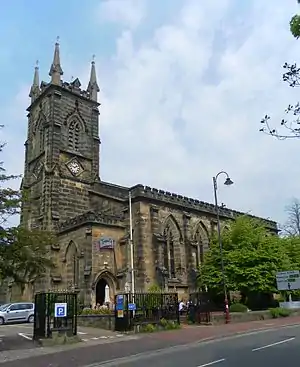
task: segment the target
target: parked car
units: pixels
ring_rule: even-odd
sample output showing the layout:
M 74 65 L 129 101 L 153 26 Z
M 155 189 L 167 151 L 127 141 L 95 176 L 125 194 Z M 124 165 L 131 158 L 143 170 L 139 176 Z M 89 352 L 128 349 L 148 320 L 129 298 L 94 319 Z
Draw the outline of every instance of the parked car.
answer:
M 27 322 L 32 323 L 34 322 L 34 303 L 26 302 L 20 302 L 16 303 L 11 303 L 0 306 L 0 325 L 2 325 L 6 323 L 23 322 Z

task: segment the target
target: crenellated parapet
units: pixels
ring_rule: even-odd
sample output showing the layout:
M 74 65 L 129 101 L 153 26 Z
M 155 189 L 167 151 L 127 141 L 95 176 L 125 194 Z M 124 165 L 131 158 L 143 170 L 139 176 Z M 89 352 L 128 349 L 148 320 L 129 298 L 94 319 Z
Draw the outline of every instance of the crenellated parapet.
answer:
M 143 185 L 139 184 L 134 186 L 130 189 L 133 197 L 134 198 L 144 197 L 154 201 L 162 201 L 169 204 L 174 205 L 180 206 L 184 208 L 189 208 L 190 210 L 199 211 L 210 214 L 214 216 L 216 215 L 215 207 L 214 204 L 209 203 L 177 194 Z M 248 214 L 238 211 L 227 208 L 219 206 L 219 212 L 221 217 L 230 219 L 234 219 L 239 216 L 246 215 L 251 218 L 260 220 L 264 223 L 266 227 L 274 231 L 277 231 L 277 223 L 273 221 Z

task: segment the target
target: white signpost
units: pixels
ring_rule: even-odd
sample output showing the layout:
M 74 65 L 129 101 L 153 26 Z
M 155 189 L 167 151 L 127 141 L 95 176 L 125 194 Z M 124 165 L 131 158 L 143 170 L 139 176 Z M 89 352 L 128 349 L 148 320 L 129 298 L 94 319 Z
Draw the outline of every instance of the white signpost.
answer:
M 276 275 L 277 288 L 279 291 L 290 290 L 296 290 L 300 289 L 300 273 L 299 269 L 294 271 L 288 271 L 278 272 Z
M 67 303 L 55 303 L 54 308 L 54 317 L 57 318 L 66 317 L 67 315 Z

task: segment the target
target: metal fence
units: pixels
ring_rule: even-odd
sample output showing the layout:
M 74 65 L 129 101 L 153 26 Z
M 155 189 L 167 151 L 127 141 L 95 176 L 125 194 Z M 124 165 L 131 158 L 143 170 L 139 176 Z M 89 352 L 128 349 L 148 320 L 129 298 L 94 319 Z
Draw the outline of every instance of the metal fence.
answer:
M 35 296 L 35 303 L 34 326 L 33 338 L 36 340 L 42 338 L 51 338 L 54 331 L 64 332 L 70 335 L 77 335 L 77 293 L 55 292 L 49 292 L 47 293 L 37 293 Z M 62 317 L 55 317 L 55 309 L 58 304 L 66 305 L 66 314 Z
M 178 304 L 178 293 L 128 293 L 126 294 L 121 294 L 116 296 L 115 305 L 115 327 L 116 331 L 128 331 L 133 330 L 136 325 L 153 324 L 158 323 L 163 319 L 180 323 Z
M 195 323 L 207 323 L 211 322 L 211 315 L 214 308 L 209 295 L 208 293 L 200 292 L 198 293 L 194 293 L 190 294 L 188 312 L 187 316 L 189 321 Z

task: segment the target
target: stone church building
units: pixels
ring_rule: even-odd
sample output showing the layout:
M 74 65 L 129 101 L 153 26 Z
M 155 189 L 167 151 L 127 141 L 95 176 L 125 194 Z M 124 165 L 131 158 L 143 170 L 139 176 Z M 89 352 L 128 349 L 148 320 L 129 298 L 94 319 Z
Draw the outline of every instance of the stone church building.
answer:
M 99 154 L 100 150 L 98 86 L 94 60 L 91 64 L 90 80 L 86 89 L 82 89 L 78 77 L 70 82 L 62 81 L 63 70 L 61 66 L 59 44 L 56 42 L 53 61 L 49 72 L 50 82 L 39 82 L 39 69 L 35 68 L 33 83 L 30 92 L 31 103 L 28 109 L 28 131 L 25 146 L 25 164 L 22 188 L 28 190 L 29 200 L 22 210 L 21 223 L 30 227 L 40 227 L 57 231 L 59 240 L 51 250 L 51 255 L 57 265 L 43 280 L 35 283 L 31 291 L 54 289 L 77 288 L 81 302 L 86 305 L 104 302 L 104 287 L 109 284 L 111 300 L 117 292 L 124 291 L 130 282 L 129 191 L 132 198 L 133 236 L 134 252 L 135 284 L 137 290 L 145 290 L 154 284 L 185 294 L 196 288 L 197 267 L 202 260 L 204 252 L 209 248 L 209 239 L 216 226 L 215 205 L 139 184 L 129 188 L 103 181 L 99 175 Z M 233 219 L 242 213 L 220 206 L 221 221 Z M 276 232 L 276 222 L 264 220 L 267 227 Z

